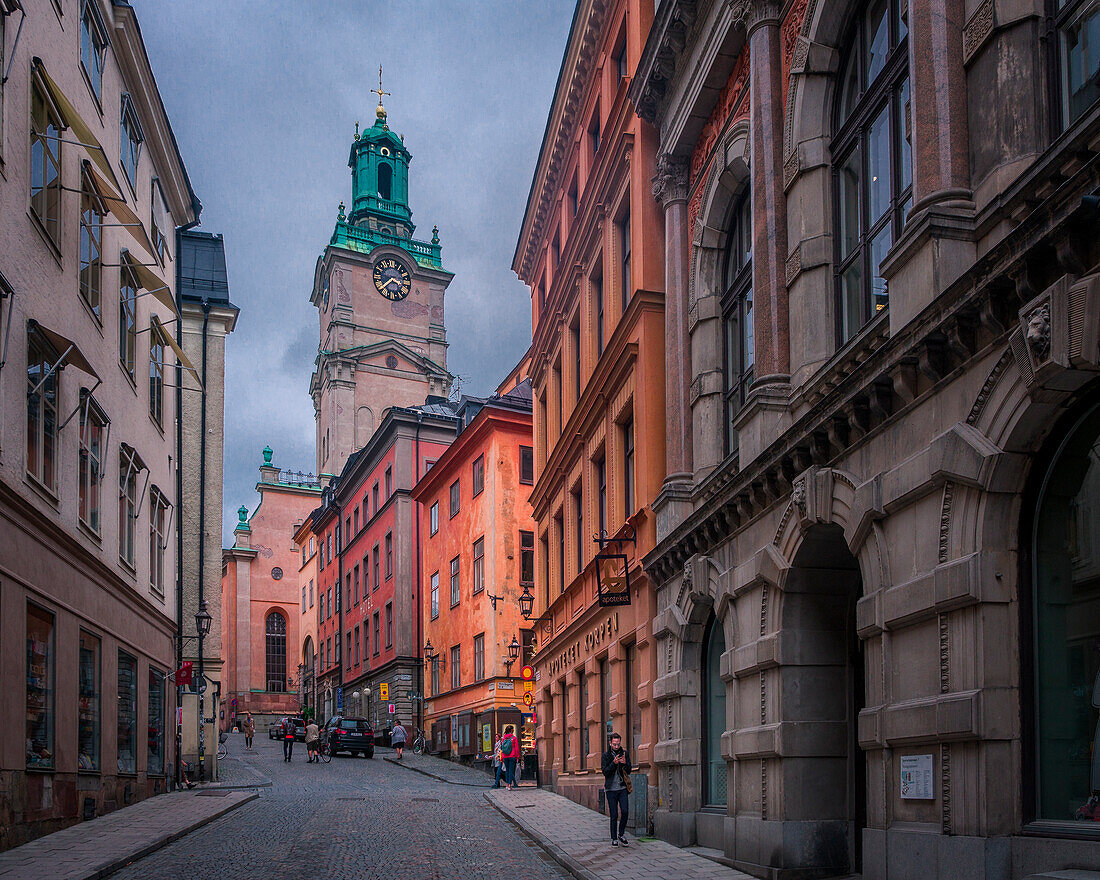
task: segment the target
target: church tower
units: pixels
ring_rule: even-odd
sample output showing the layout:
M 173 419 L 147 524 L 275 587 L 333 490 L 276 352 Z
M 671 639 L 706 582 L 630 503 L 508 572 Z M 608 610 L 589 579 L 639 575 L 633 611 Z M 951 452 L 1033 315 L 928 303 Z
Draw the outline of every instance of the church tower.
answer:
M 339 474 L 350 455 L 366 443 L 389 408 L 422 405 L 428 395 L 448 396 L 452 379 L 446 368 L 444 296 L 453 274 L 443 269 L 437 228 L 429 241 L 416 241 L 408 196 L 410 155 L 401 137 L 390 129 L 382 99 L 381 70 L 375 124 L 361 134 L 357 123 L 348 163 L 352 173 L 351 211 L 341 202 L 333 236 L 317 263 L 311 300 L 319 312 L 319 347 L 310 389 L 316 417 L 318 474 Z

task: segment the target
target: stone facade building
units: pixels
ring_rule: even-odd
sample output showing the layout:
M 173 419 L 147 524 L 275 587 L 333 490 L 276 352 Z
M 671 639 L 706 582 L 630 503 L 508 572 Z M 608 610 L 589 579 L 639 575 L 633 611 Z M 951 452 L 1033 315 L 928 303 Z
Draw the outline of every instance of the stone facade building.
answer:
M 24 3 L 0 1 L 0 367 L 0 675 L 10 712 L 0 744 L 0 847 L 7 847 L 169 789 L 175 763 L 174 692 L 167 679 L 177 665 L 179 561 L 180 460 L 187 446 L 176 430 L 178 396 L 198 387 L 180 344 L 177 228 L 195 226 L 202 206 L 193 192 L 130 4 L 100 0 Z M 220 397 L 221 375 L 208 375 L 210 393 Z
M 542 780 L 577 801 L 596 808 L 604 791 L 600 760 L 610 730 L 620 731 L 638 767 L 631 821 L 647 827 L 647 804 L 656 803 L 654 752 L 657 731 L 652 688 L 657 649 L 649 626 L 656 614 L 656 590 L 640 563 L 656 542 L 656 523 L 648 504 L 661 488 L 666 472 L 665 370 L 663 316 L 664 256 L 660 213 L 649 192 L 656 148 L 654 129 L 637 117 L 626 93 L 654 12 L 652 2 L 581 0 L 575 12 L 513 262 L 513 269 L 531 290 L 533 336 L 530 375 L 533 384 L 536 479 L 530 498 L 537 524 L 537 580 L 545 613 L 535 626 L 539 758 Z M 607 609 L 598 598 L 598 551 L 623 551 L 617 578 L 629 577 L 628 603 Z
M 241 506 L 233 547 L 222 550 L 221 609 L 221 637 L 223 656 L 223 700 L 226 710 L 225 726 L 231 725 L 237 715 L 252 712 L 259 734 L 266 734 L 266 725 L 284 714 L 296 714 L 299 708 L 297 654 L 302 616 L 299 595 L 300 546 L 294 541 L 321 496 L 322 488 L 313 476 L 281 469 L 272 464 L 273 451 L 267 446 L 256 489 L 261 500 L 250 516 L 247 507 Z
M 431 655 L 425 654 L 423 728 L 434 752 L 469 762 L 489 762 L 498 733 L 509 723 L 532 744 L 534 730 L 532 708 L 524 705 L 520 668 L 531 659 L 531 624 L 521 616 L 521 595 L 526 591 L 531 600 L 529 615 L 539 618 L 543 610 L 535 595 L 535 524 L 528 499 L 534 480 L 530 382 L 525 379 L 487 398 L 464 397 L 458 408 L 459 435 L 421 478 L 412 494 L 418 504 L 420 544 L 422 644 L 432 646 Z
M 1097 89 L 1097 4 L 944 0 L 861 2 L 668 0 L 660 6 L 629 93 L 640 114 L 660 131 L 654 192 L 665 213 L 668 434 L 689 440 L 668 462 L 670 483 L 655 502 L 659 542 L 644 562 L 657 586 L 656 651 L 658 834 L 679 844 L 718 847 L 738 866 L 760 877 L 808 877 L 860 871 L 865 878 L 1028 878 L 1070 868 L 1100 870 L 1097 750 L 1100 607 L 1096 578 L 1100 249 L 1100 93 Z

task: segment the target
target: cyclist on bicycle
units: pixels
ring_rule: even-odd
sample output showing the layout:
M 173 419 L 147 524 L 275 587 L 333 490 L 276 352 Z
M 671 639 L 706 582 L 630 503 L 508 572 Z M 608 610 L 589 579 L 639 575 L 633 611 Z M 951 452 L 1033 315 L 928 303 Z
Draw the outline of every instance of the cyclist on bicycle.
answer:
M 311 718 L 305 732 L 305 741 L 309 763 L 315 763 L 319 761 L 318 751 L 319 735 L 320 737 L 319 728 L 314 719 Z

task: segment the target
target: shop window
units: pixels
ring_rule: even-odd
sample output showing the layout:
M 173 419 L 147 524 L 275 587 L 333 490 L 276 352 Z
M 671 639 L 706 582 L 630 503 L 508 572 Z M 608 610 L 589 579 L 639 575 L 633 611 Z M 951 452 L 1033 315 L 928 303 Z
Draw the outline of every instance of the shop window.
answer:
M 266 690 L 270 692 L 286 692 L 286 620 L 280 613 L 273 611 L 266 616 L 265 628 Z
M 78 771 L 96 771 L 100 769 L 101 689 L 101 644 L 98 638 L 82 631 L 80 635 L 78 666 Z
M 1043 480 L 1033 534 L 1032 598 L 1035 620 L 1024 625 L 1034 627 L 1034 725 L 1036 784 L 1035 818 L 1042 820 L 1100 820 L 1100 692 L 1100 407 L 1093 408 L 1066 434 Z
M 912 163 L 906 123 L 909 89 L 906 29 L 899 10 L 899 0 L 873 0 L 864 6 L 845 44 L 850 48 L 840 77 L 831 155 L 835 158 L 835 208 L 838 334 L 841 344 L 856 334 L 862 325 L 888 306 L 887 282 L 880 274 L 880 265 L 899 233 L 912 202 Z
M 588 676 L 582 671 L 579 676 L 579 689 L 580 737 L 580 745 L 579 766 L 582 770 L 586 767 L 590 750 L 590 733 L 588 712 L 589 694 Z
M 150 667 L 148 677 L 148 775 L 165 775 L 165 674 Z
M 120 649 L 118 656 L 117 683 L 117 768 L 119 773 L 133 774 L 137 772 L 137 659 Z
M 706 632 L 704 643 L 705 666 L 703 670 L 704 686 L 702 729 L 704 733 L 704 804 L 724 807 L 727 802 L 727 784 L 726 763 L 721 751 L 722 736 L 726 728 L 726 691 L 725 684 L 720 675 L 721 656 L 725 650 L 724 634 L 720 621 L 713 616 Z
M 55 672 L 54 615 L 33 605 L 27 605 L 26 647 L 26 765 L 28 769 L 53 769 L 55 765 L 54 753 L 55 723 L 54 688 Z

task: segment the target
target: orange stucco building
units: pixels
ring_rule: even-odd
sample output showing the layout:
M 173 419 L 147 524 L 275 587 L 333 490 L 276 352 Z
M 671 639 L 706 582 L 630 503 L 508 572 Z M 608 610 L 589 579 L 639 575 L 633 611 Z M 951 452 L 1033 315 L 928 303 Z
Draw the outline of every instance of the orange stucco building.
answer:
M 251 711 L 262 734 L 267 722 L 280 715 L 299 711 L 297 656 L 301 613 L 299 591 L 300 550 L 294 543 L 294 536 L 320 499 L 321 487 L 308 475 L 285 472 L 271 464 L 271 450 L 266 447 L 257 488 L 261 501 L 250 517 L 242 506 L 233 547 L 223 550 L 222 605 L 222 641 L 224 653 L 223 698 L 227 710 L 223 725 L 229 727 L 242 712 Z
M 523 704 L 519 668 L 531 657 L 531 624 L 520 615 L 520 593 L 534 591 L 535 525 L 529 501 L 534 475 L 530 382 L 514 376 L 509 388 L 486 399 L 465 397 L 458 410 L 460 433 L 412 491 L 421 519 L 422 618 L 426 646 L 424 686 L 424 728 L 434 752 L 472 762 L 489 761 L 497 732 L 510 722 L 520 731 L 534 713 Z
M 653 686 L 656 664 L 651 625 L 656 609 L 655 590 L 640 564 L 656 541 L 655 519 L 649 504 L 661 490 L 666 474 L 664 302 L 664 228 L 651 190 L 655 169 L 656 133 L 634 113 L 626 93 L 653 17 L 652 0 L 580 1 L 574 16 L 512 266 L 530 288 L 533 316 L 531 359 L 537 477 L 531 496 L 537 527 L 537 593 L 548 609 L 537 623 L 536 690 L 538 751 L 542 780 L 576 801 L 596 807 L 603 788 L 600 760 L 609 730 L 619 731 L 639 768 L 630 819 L 644 828 L 657 799 L 653 751 L 657 736 Z M 630 581 L 629 605 L 601 608 L 597 593 L 598 535 L 625 554 Z

